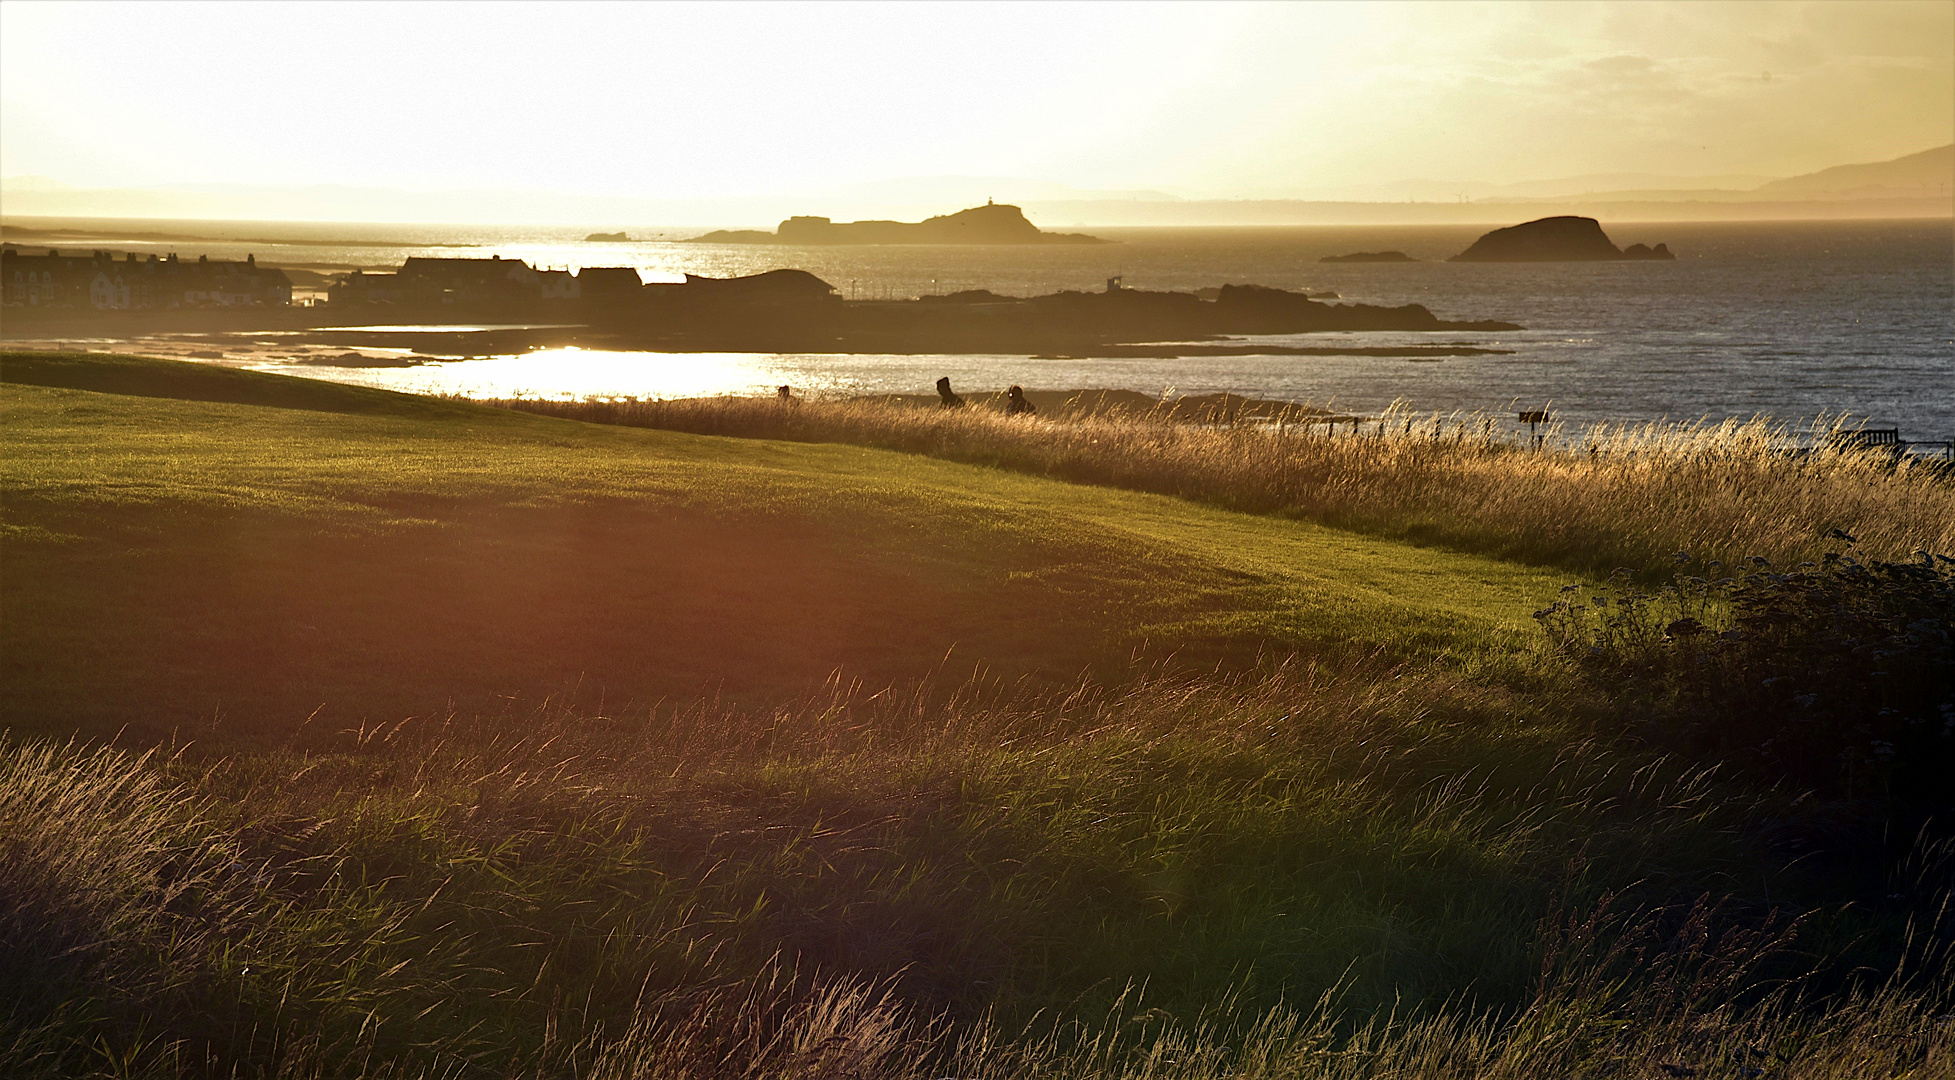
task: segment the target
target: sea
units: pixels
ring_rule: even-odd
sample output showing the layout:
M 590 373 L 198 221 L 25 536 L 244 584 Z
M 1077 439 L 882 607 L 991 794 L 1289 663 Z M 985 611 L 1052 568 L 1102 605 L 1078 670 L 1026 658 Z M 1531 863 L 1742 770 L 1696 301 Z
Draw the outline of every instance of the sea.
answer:
M 812 271 L 851 299 L 893 299 L 979 288 L 1010 295 L 1102 289 L 1116 276 L 1126 288 L 1182 291 L 1244 282 L 1339 296 L 1342 302 L 1423 305 L 1445 320 L 1508 320 L 1526 328 L 1509 332 L 1370 332 L 1245 337 L 1241 344 L 1355 346 L 1457 343 L 1502 350 L 1501 354 L 1439 358 L 1266 355 L 1140 359 L 1043 359 L 1025 355 L 677 354 L 570 349 L 458 355 L 408 368 L 301 366 L 261 352 L 227 358 L 253 367 L 406 390 L 494 397 L 660 397 L 770 393 L 780 384 L 814 396 L 929 392 L 940 375 L 960 390 L 1118 388 L 1158 395 L 1232 393 L 1374 415 L 1392 407 L 1423 413 L 1505 414 L 1544 409 L 1569 424 L 1712 421 L 1763 417 L 1796 425 L 1844 418 L 1922 441 L 1955 439 L 1955 221 L 1939 220 L 1602 224 L 1617 245 L 1667 243 L 1674 262 L 1467 264 L 1446 262 L 1490 226 L 1321 226 L 1286 228 L 1089 228 L 1041 222 L 1049 230 L 1088 231 L 1114 242 L 1101 245 L 792 247 L 687 243 L 706 229 L 626 228 L 627 242 L 585 242 L 589 228 L 156 221 L 9 221 L 8 225 L 86 229 L 87 241 L 19 241 L 30 245 L 244 258 L 322 273 L 397 266 L 408 255 L 518 258 L 540 267 L 631 266 L 647 281 L 677 281 L 687 274 L 726 277 L 788 267 Z M 1329 264 L 1324 255 L 1400 250 L 1416 262 Z

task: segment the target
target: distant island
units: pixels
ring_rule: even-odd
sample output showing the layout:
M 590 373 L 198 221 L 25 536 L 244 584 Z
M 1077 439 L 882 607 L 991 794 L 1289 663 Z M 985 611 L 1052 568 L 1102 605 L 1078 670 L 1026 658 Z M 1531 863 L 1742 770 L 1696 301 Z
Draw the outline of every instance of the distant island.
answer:
M 984 206 L 926 219 L 919 223 L 883 221 L 834 222 L 825 217 L 797 216 L 783 221 L 774 233 L 752 230 L 717 231 L 691 239 L 693 243 L 813 245 L 944 244 L 1004 245 L 1019 244 L 1098 244 L 1110 241 L 1081 234 L 1044 233 L 1027 220 L 1018 206 L 989 203 Z
M 1449 260 L 1455 262 L 1606 261 L 1631 260 L 1671 260 L 1676 257 L 1660 242 L 1653 249 L 1639 243 L 1622 250 L 1611 242 L 1596 219 L 1577 216 L 1555 216 L 1487 232 L 1465 251 Z
M 1322 257 L 1319 263 L 1403 263 L 1420 261 L 1401 251 L 1363 252 Z
M 585 237 L 585 242 L 629 242 L 629 238 L 624 231 L 612 233 L 593 232 Z

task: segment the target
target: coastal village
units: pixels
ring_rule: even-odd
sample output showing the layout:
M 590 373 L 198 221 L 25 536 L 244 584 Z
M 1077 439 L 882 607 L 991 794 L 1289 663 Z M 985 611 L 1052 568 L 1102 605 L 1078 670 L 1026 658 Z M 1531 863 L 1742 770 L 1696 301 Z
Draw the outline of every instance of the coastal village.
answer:
M 241 262 L 199 258 L 194 262 L 180 260 L 176 254 L 140 258 L 132 252 L 118 259 L 113 252 L 95 250 L 84 256 L 49 250 L 44 254 L 29 254 L 10 246 L 0 252 L 0 281 L 4 281 L 4 304 L 15 307 L 77 308 L 88 307 L 104 310 L 258 306 L 285 306 L 292 302 L 292 282 L 282 270 L 257 266 L 254 255 Z
M 355 271 L 337 278 L 329 290 L 329 301 L 333 306 L 392 305 L 417 308 L 447 306 L 478 307 L 488 305 L 515 307 L 537 302 L 578 301 L 596 305 L 655 299 L 666 294 L 730 298 L 737 294 L 741 300 L 816 301 L 837 298 L 833 287 L 805 271 L 781 270 L 740 278 L 718 279 L 688 274 L 684 283 L 644 283 L 632 267 L 586 267 L 578 271 L 535 269 L 523 261 L 493 256 L 487 259 L 410 257 L 395 273 Z
M 33 308 L 91 308 L 99 310 L 143 310 L 188 308 L 283 307 L 293 302 L 293 283 L 283 270 L 258 265 L 253 255 L 243 261 L 151 255 L 146 258 L 97 250 L 81 256 L 52 249 L 32 254 L 10 245 L 0 252 L 0 272 L 6 306 Z M 399 305 L 403 306 L 519 304 L 538 301 L 630 299 L 646 288 L 631 267 L 588 267 L 579 271 L 535 269 L 522 260 L 413 257 L 394 272 L 355 271 L 335 277 L 327 292 L 332 305 Z M 799 286 L 802 293 L 832 291 L 811 276 Z

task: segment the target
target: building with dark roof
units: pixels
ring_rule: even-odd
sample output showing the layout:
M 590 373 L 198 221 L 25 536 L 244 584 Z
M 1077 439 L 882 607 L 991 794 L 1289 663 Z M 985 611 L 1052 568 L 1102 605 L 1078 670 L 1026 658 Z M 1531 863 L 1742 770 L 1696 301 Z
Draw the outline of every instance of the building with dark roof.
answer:
M 581 289 L 576 275 L 567 270 L 538 269 L 537 273 L 540 297 L 545 300 L 574 300 L 581 297 Z
M 637 297 L 643 291 L 643 283 L 636 269 L 629 267 L 584 267 L 576 275 L 577 286 L 584 299 L 628 299 Z
M 508 260 L 494 255 L 488 259 L 409 257 L 398 272 L 399 289 L 406 300 L 417 303 L 476 304 L 535 299 L 541 295 L 540 279 L 536 271 L 522 260 Z

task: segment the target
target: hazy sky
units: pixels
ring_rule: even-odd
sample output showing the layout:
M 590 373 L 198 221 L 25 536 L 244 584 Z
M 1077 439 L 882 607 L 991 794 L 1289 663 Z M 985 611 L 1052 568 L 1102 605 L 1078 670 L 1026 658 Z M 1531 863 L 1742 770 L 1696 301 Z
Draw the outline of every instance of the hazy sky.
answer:
M 0 175 L 40 174 L 81 186 L 218 182 L 542 189 L 588 194 L 682 197 L 803 190 L 907 176 L 1019 176 L 1089 188 L 1160 188 L 1221 197 L 1268 196 L 1417 177 L 1508 182 L 1599 172 L 1792 175 L 1836 164 L 1887 159 L 1955 141 L 1955 2 L 1921 2 L 966 4 L 68 3 L 0 2 Z

